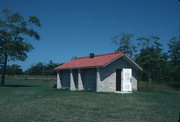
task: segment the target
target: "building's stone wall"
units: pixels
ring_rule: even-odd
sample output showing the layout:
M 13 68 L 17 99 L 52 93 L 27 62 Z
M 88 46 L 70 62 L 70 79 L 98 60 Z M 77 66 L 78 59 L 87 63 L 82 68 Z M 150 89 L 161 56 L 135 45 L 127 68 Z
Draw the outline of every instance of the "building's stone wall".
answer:
M 105 92 L 112 92 L 116 91 L 116 69 L 119 68 L 131 68 L 132 70 L 132 77 L 133 75 L 132 82 L 132 88 L 133 90 L 137 90 L 137 79 L 136 81 L 137 74 L 136 76 L 137 72 L 136 74 L 137 71 L 133 68 L 132 67 L 130 63 L 129 65 L 128 61 L 127 63 L 122 57 L 120 58 L 106 66 L 107 67 L 100 68 L 100 81 L 101 79 L 100 86 L 97 88 L 99 88 L 98 91 Z
M 132 82 L 132 91 L 137 91 L 137 80 L 133 75 L 131 80 Z
M 78 69 L 78 90 L 84 90 L 84 88 L 81 75 L 81 71 L 82 70 Z
M 58 70 L 57 75 L 57 89 L 58 89 L 62 88 L 61 83 L 59 72 Z
M 114 73 L 114 68 L 110 66 L 110 68 L 108 65 L 107 67 L 101 68 L 100 68 L 99 72 L 100 70 L 100 81 L 98 89 L 98 91 L 103 92 L 111 92 L 115 91 L 116 86 L 115 88 L 116 83 L 115 85 L 116 81 L 115 83 L 116 79 L 115 72 Z

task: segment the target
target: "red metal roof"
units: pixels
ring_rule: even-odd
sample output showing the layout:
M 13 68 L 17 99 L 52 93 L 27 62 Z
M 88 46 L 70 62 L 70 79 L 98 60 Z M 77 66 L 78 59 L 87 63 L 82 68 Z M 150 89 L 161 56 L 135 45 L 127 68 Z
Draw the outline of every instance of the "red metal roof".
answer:
M 112 53 L 99 55 L 95 55 L 94 58 L 90 58 L 89 56 L 80 58 L 77 58 L 72 60 L 57 67 L 54 69 L 65 69 L 76 68 L 91 67 L 96 67 L 103 66 L 109 63 L 118 58 L 124 54 L 126 53 L 124 52 L 119 52 L 115 53 Z

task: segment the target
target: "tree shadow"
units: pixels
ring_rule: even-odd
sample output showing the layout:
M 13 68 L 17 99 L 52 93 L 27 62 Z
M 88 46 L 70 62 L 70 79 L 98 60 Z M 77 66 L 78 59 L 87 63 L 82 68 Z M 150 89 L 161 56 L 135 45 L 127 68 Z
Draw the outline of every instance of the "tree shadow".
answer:
M 39 87 L 41 86 L 29 85 L 2 85 L 4 86 L 0 86 L 1 87 Z

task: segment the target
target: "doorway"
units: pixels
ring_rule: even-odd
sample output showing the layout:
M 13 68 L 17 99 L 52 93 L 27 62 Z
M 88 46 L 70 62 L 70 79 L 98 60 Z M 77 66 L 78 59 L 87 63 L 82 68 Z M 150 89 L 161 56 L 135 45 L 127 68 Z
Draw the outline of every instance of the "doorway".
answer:
M 121 73 L 122 69 L 116 69 L 116 91 L 121 91 Z

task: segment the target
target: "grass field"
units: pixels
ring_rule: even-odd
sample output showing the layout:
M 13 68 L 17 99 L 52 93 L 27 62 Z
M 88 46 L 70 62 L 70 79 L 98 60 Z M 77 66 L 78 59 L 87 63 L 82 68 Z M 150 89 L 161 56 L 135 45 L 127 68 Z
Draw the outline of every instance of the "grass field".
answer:
M 50 81 L 8 81 L 5 83 L 9 86 L 0 87 L 0 122 L 12 122 L 45 121 L 73 121 L 84 121 L 111 122 L 130 121 L 145 122 L 143 121 L 151 122 L 153 121 L 164 122 L 168 121 L 173 122 L 177 122 L 179 117 L 180 107 L 180 94 L 176 93 L 169 93 L 147 92 L 135 92 L 132 94 L 126 94 L 104 93 L 88 92 L 82 91 L 80 92 L 76 91 L 72 92 L 68 90 L 58 90 L 51 87 L 54 82 Z

